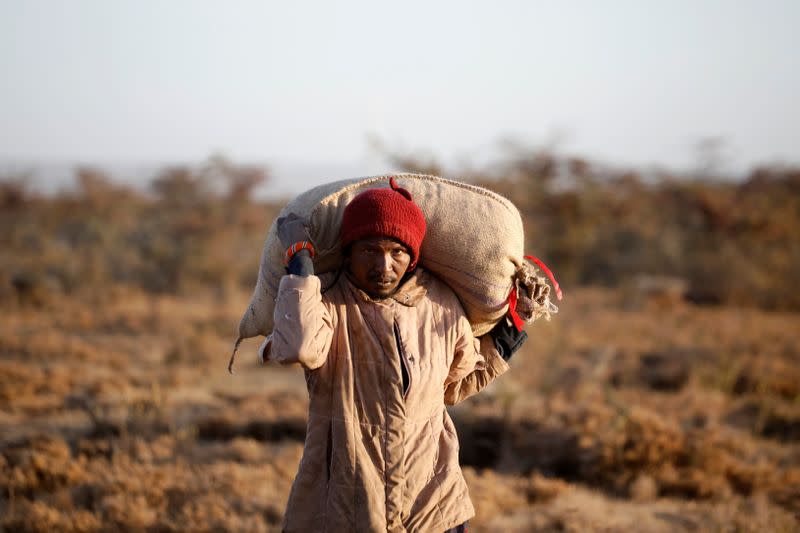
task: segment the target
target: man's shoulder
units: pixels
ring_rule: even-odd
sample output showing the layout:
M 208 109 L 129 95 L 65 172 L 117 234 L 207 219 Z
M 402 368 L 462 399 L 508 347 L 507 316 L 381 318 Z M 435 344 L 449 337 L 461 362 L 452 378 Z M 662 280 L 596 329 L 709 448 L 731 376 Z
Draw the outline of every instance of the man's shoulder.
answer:
M 323 290 L 334 285 L 338 283 L 340 277 L 341 277 L 337 271 L 327 272 L 319 274 L 318 275 Z
M 340 271 L 333 271 L 320 274 L 318 276 L 320 280 L 322 300 L 329 303 L 334 303 L 337 301 L 341 300 L 342 290 L 346 276 Z
M 455 307 L 462 308 L 457 295 L 450 286 L 435 274 L 429 270 L 418 267 L 416 274 L 420 284 L 426 287 L 428 299 L 434 302 L 442 305 L 446 307 Z

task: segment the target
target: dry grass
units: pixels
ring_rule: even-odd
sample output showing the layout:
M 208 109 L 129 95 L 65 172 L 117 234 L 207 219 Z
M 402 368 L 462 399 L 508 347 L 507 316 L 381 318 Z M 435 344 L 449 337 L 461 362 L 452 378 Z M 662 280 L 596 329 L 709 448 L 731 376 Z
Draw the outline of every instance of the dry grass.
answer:
M 473 400 L 453 409 L 462 444 L 462 461 L 478 513 L 472 524 L 477 531 L 583 530 L 792 530 L 800 525 L 800 438 L 796 429 L 800 408 L 787 379 L 778 379 L 759 360 L 791 372 L 797 356 L 793 334 L 800 326 L 800 314 L 697 307 L 681 301 L 659 310 L 626 308 L 618 292 L 604 289 L 571 290 L 557 321 L 536 326 L 525 350 L 515 356 L 512 372 Z M 4 306 L 0 371 L 0 483 L 3 527 L 8 531 L 197 530 L 276 531 L 301 452 L 307 402 L 300 370 L 259 366 L 244 358 L 236 376 L 228 376 L 224 361 L 231 337 L 217 321 L 233 328 L 248 295 L 245 291 L 222 303 L 212 297 L 173 297 L 131 292 L 107 301 L 104 309 L 78 298 L 55 297 L 47 308 L 33 311 L 17 304 Z M 678 374 L 670 365 L 652 365 L 654 354 L 680 361 Z M 155 309 L 161 309 L 157 323 L 146 318 Z M 255 342 L 244 348 L 252 354 Z

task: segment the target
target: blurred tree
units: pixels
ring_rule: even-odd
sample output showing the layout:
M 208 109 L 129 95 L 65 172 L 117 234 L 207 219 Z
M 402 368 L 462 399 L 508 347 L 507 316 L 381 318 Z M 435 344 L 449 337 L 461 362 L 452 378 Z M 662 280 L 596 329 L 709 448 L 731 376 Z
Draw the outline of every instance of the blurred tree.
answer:
M 370 148 L 374 153 L 388 161 L 390 165 L 398 170 L 408 172 L 441 176 L 445 173 L 443 167 L 432 154 L 418 153 L 420 152 L 411 153 L 401 150 L 396 147 L 389 147 L 383 139 L 373 134 L 368 136 L 368 143 Z
M 171 206 L 186 207 L 209 202 L 213 196 L 205 176 L 196 174 L 188 165 L 167 168 L 154 179 L 151 186 L 161 201 Z
M 22 172 L 0 177 L 0 209 L 7 210 L 13 210 L 21 207 L 25 205 L 32 195 L 28 185 L 32 176 L 32 172 Z
M 694 146 L 695 166 L 694 174 L 696 178 L 706 180 L 719 179 L 723 174 L 727 163 L 729 159 L 728 144 L 725 138 L 720 136 L 712 136 L 700 139 Z
M 228 201 L 233 204 L 246 204 L 252 202 L 254 189 L 267 181 L 269 176 L 267 169 L 261 166 L 253 165 L 237 165 L 221 154 L 215 154 L 208 159 L 201 172 L 207 182 L 221 195 L 225 195 Z

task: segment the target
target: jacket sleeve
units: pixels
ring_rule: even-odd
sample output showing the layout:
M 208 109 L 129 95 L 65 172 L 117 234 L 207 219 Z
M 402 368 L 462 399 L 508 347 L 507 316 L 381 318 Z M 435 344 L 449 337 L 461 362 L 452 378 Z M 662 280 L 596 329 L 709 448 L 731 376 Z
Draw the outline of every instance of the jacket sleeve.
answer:
M 509 365 L 499 354 L 493 340 L 489 334 L 476 339 L 472 333 L 471 327 L 465 315 L 461 314 L 458 319 L 456 327 L 456 344 L 455 353 L 445 383 L 445 393 L 444 397 L 446 405 L 453 405 L 479 392 L 498 376 L 504 373 L 509 369 Z
M 299 363 L 306 368 L 311 370 L 321 367 L 326 361 L 333 334 L 332 318 L 329 310 L 322 300 L 320 278 L 316 276 L 306 276 L 286 275 L 281 278 L 274 313 L 274 324 L 269 358 L 283 364 Z

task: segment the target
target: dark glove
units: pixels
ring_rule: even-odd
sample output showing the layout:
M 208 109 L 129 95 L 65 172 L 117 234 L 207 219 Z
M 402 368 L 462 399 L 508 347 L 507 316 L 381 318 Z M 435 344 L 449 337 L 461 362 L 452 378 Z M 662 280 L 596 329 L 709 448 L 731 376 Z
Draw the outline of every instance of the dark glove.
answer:
M 306 226 L 306 221 L 298 216 L 294 213 L 290 213 L 288 216 L 278 218 L 276 222 L 277 226 L 276 231 L 282 244 L 286 248 L 300 241 L 309 240 L 308 232 Z M 286 270 L 290 274 L 302 276 L 308 276 L 314 274 L 313 262 L 307 250 L 300 250 L 290 260 Z
M 524 331 L 520 331 L 504 317 L 490 332 L 496 347 L 503 360 L 508 361 L 515 351 L 516 352 L 527 339 L 529 335 Z
M 314 274 L 314 266 L 308 250 L 301 250 L 294 255 L 287 266 L 287 273 L 300 276 L 309 276 Z
M 291 212 L 288 216 L 278 218 L 276 222 L 276 232 L 285 249 L 298 242 L 305 240 L 310 240 L 306 226 L 308 221 Z

